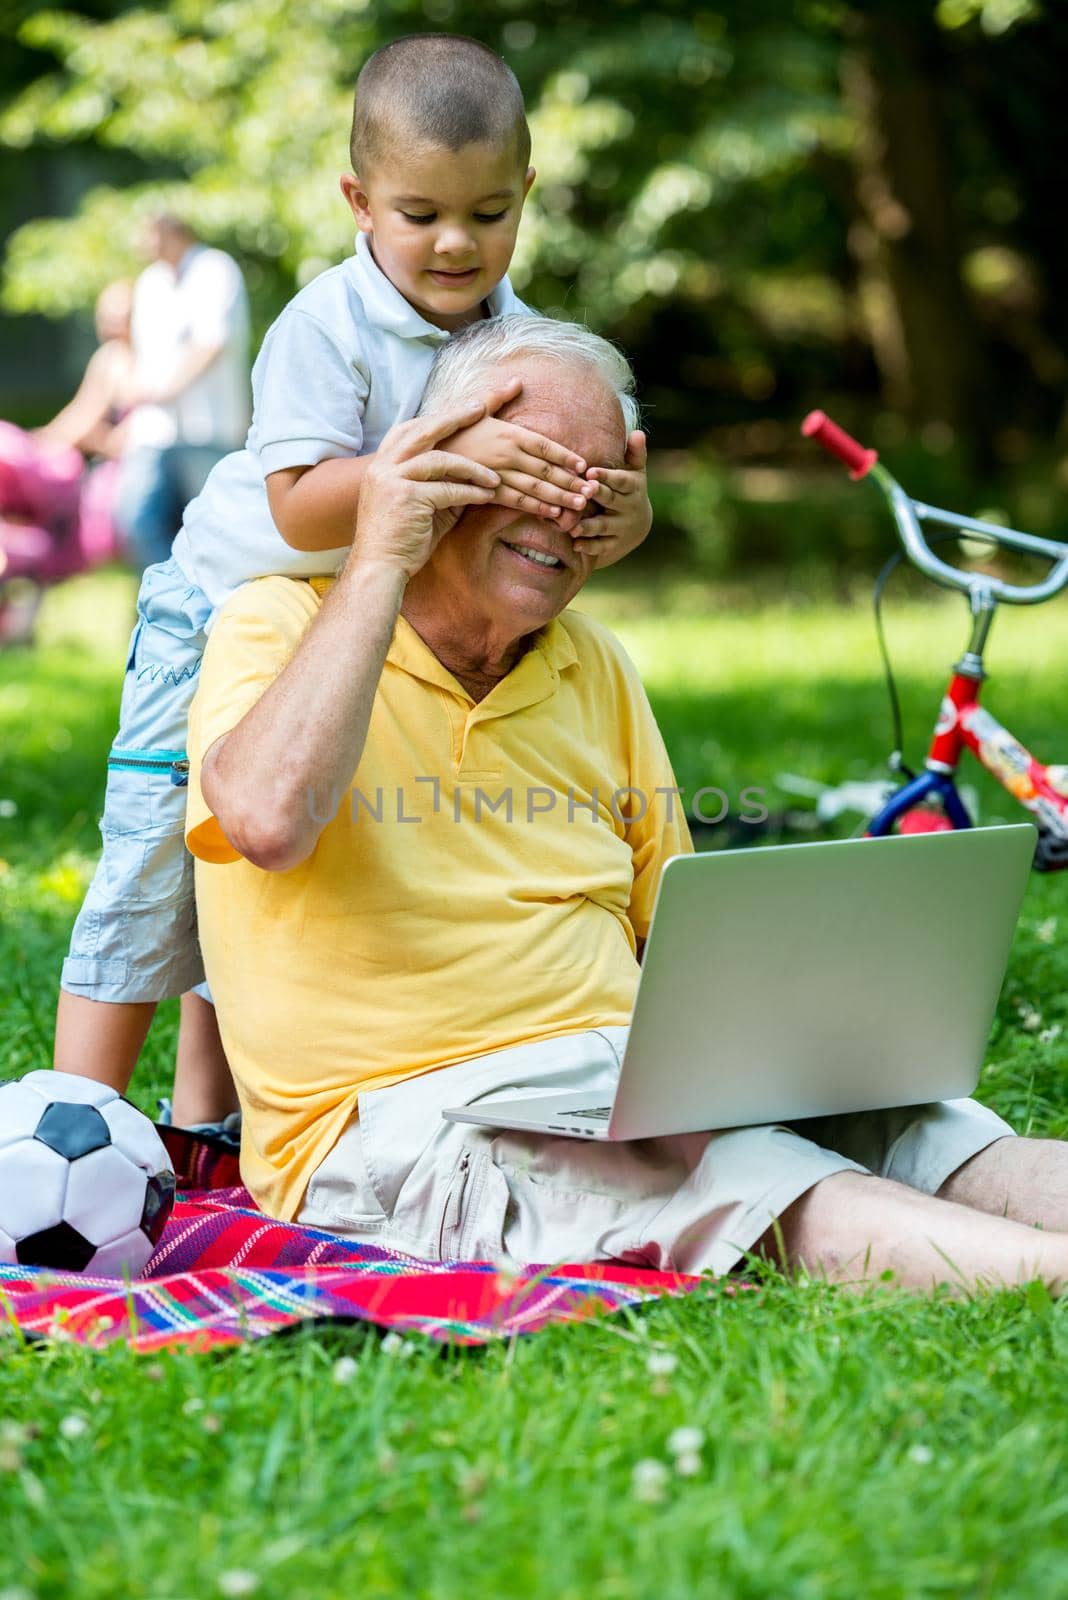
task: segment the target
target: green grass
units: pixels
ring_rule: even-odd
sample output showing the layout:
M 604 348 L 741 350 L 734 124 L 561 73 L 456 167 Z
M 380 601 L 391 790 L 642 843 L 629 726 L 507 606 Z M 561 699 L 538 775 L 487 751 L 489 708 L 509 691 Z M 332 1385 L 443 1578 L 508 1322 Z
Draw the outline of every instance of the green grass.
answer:
M 304 1332 L 219 1357 L 143 1357 L 0 1340 L 0 1595 L 199 1600 L 235 1592 L 267 1597 L 486 1596 L 844 1600 L 866 1597 L 1049 1596 L 1063 1592 L 1068 1520 L 1068 1406 L 1063 1399 L 1068 1317 L 1042 1293 L 928 1301 L 875 1292 L 862 1299 L 769 1276 L 759 1295 L 699 1297 L 477 1353 L 442 1352 L 415 1338 L 398 1344 L 359 1327 Z M 709 613 L 700 595 L 635 593 L 604 584 L 585 607 L 615 618 L 648 683 L 683 785 L 768 786 L 782 770 L 828 779 L 878 776 L 887 741 L 884 701 L 868 617 L 848 607 L 722 604 Z M 38 652 L 0 654 L 0 803 L 0 852 L 0 1077 L 47 1063 L 58 965 L 96 848 L 95 824 L 132 600 L 127 580 L 108 575 L 69 586 L 51 599 Z M 1065 1134 L 1067 879 L 1035 879 L 1029 890 L 979 1092 L 1022 1129 Z M 1053 757 L 1062 738 L 1068 616 L 1054 608 L 999 618 L 991 647 L 991 703 L 1039 753 Z M 958 606 L 910 603 L 892 616 L 892 636 L 916 758 L 963 631 Z M 176 1020 L 169 1006 L 155 1026 L 133 1092 L 146 1108 L 166 1085 Z M 683 1424 L 705 1434 L 695 1474 L 676 1473 L 667 1440 Z M 983 818 L 1012 814 L 1000 790 L 980 784 Z M 642 1498 L 642 1461 L 666 1466 L 656 1499 Z M 651 1355 L 675 1359 L 669 1373 L 650 1372 Z

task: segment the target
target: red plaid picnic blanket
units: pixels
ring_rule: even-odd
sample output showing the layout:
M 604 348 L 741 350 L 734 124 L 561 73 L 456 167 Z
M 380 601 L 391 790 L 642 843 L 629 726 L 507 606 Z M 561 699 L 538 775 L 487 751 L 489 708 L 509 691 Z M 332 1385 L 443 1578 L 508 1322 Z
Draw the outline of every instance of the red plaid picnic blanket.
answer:
M 260 1213 L 240 1183 L 236 1157 L 213 1142 L 162 1127 L 181 1187 L 175 1208 L 144 1276 L 132 1283 L 0 1264 L 0 1308 L 16 1335 L 70 1340 L 97 1348 L 120 1338 L 142 1353 L 180 1344 L 201 1350 L 242 1343 L 315 1319 L 358 1320 L 469 1345 L 538 1331 L 551 1323 L 580 1321 L 668 1295 L 692 1292 L 703 1286 L 698 1278 L 607 1263 L 567 1265 L 514 1275 L 489 1262 L 430 1262 L 369 1245 L 355 1244 L 318 1229 L 275 1221 Z

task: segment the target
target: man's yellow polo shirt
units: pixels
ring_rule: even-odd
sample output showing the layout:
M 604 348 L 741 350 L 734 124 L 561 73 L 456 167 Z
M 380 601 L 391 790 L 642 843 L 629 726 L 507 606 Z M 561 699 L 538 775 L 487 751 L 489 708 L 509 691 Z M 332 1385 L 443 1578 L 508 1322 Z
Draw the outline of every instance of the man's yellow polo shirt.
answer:
M 187 842 L 196 857 L 200 937 L 223 1038 L 245 1112 L 242 1175 L 262 1210 L 288 1220 L 298 1212 L 308 1181 L 356 1110 L 358 1094 L 504 1047 L 629 1020 L 639 971 L 635 944 L 646 937 L 662 862 L 692 847 L 668 758 L 636 670 L 610 632 L 569 611 L 540 632 L 512 671 L 477 705 L 403 618 L 398 621 L 376 697 L 364 753 L 347 795 L 308 797 L 326 825 L 309 860 L 283 874 L 259 870 L 233 850 L 204 802 L 198 778 L 204 753 L 238 723 L 288 661 L 315 616 L 328 583 L 269 576 L 246 586 L 223 608 L 211 634 L 190 719 Z

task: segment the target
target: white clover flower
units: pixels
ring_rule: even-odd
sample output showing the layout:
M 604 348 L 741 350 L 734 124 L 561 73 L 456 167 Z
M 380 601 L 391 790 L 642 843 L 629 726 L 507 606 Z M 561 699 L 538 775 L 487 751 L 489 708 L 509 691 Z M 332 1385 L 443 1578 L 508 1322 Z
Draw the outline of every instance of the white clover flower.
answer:
M 1019 1007 L 1020 1025 L 1024 1031 L 1035 1032 L 1042 1028 L 1042 1014 L 1032 1006 L 1024 1004 Z
M 632 1491 L 635 1498 L 645 1503 L 657 1503 L 663 1500 L 669 1474 L 667 1467 L 659 1460 L 648 1458 L 638 1462 L 632 1470 Z
M 668 1351 L 653 1350 L 647 1358 L 646 1367 L 649 1374 L 654 1377 L 667 1377 L 677 1369 L 678 1359 L 674 1354 Z
M 1057 918 L 1052 916 L 1045 919 L 1036 926 L 1035 933 L 1038 940 L 1046 944 L 1053 943 L 1057 930 Z
M 399 1334 L 393 1331 L 389 1331 L 383 1337 L 381 1347 L 383 1354 L 398 1357 L 402 1357 L 408 1353 L 407 1343 Z
M 234 1569 L 219 1573 L 217 1583 L 220 1593 L 228 1597 L 239 1597 L 253 1594 L 259 1588 L 259 1577 L 248 1569 Z
M 705 1435 L 701 1429 L 691 1426 L 685 1426 L 675 1429 L 669 1436 L 667 1442 L 667 1448 L 670 1454 L 676 1456 L 698 1454 L 703 1447 L 705 1440 Z
M 336 1384 L 345 1385 L 353 1381 L 358 1371 L 358 1363 L 352 1356 L 342 1356 L 335 1361 L 332 1368 L 332 1378 Z
M 1041 1030 L 1038 1036 L 1040 1042 L 1047 1044 L 1054 1042 L 1061 1034 L 1063 1030 L 1061 1024 L 1054 1024 L 1042 1030 Z
M 32 1472 L 24 1468 L 20 1475 L 20 1482 L 23 1494 L 28 1503 L 36 1510 L 44 1510 L 47 1504 L 48 1498 L 47 1493 L 40 1479 Z
M 201 1411 L 204 1407 L 204 1402 L 202 1398 L 195 1396 L 187 1398 L 183 1403 L 182 1410 L 184 1415 L 189 1416 Z
M 908 1452 L 908 1457 L 913 1463 L 923 1466 L 930 1464 L 934 1457 L 933 1451 L 926 1445 L 919 1443 L 913 1445 Z
M 88 1431 L 89 1425 L 86 1419 L 78 1414 L 70 1414 L 62 1419 L 59 1425 L 59 1432 L 64 1439 L 73 1440 L 81 1437 Z
M 691 1477 L 699 1474 L 703 1466 L 702 1457 L 698 1453 L 684 1452 L 676 1456 L 675 1463 L 675 1469 L 678 1476 Z

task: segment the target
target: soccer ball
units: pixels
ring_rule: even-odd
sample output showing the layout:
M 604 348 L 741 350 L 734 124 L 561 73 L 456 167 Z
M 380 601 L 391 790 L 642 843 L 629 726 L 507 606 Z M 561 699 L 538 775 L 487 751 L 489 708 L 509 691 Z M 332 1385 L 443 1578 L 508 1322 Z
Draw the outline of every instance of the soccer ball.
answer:
M 144 1269 L 159 1240 L 174 1203 L 175 1179 L 166 1150 L 148 1118 L 110 1087 L 77 1075 L 39 1069 L 0 1086 L 0 1262 L 112 1277 L 135 1277 Z

